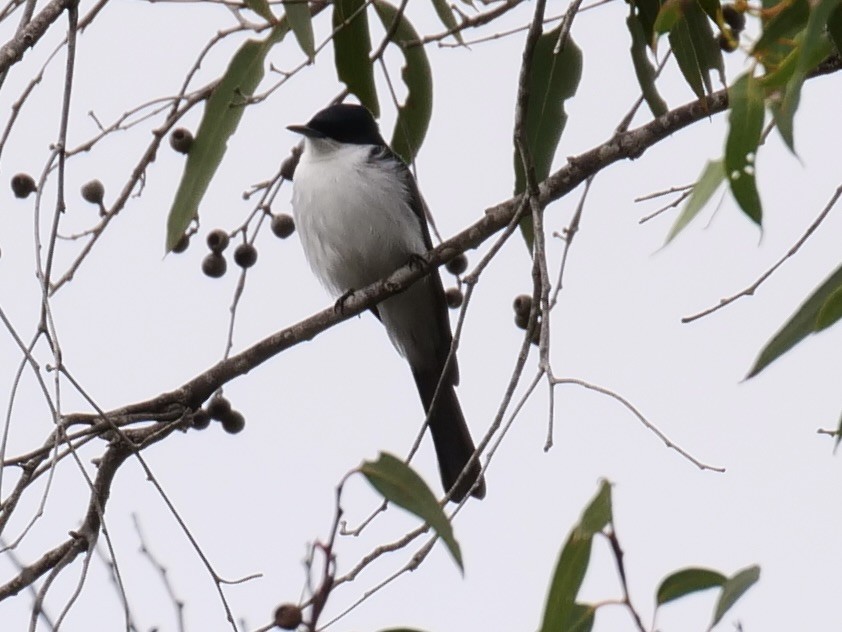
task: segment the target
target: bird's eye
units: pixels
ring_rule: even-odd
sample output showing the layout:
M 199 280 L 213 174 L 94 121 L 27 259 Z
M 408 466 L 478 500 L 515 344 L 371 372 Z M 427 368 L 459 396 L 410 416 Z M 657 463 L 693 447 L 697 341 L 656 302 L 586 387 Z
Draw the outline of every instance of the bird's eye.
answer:
M 376 161 L 384 159 L 388 155 L 386 147 L 382 146 L 373 146 L 370 151 L 369 156 L 369 161 Z

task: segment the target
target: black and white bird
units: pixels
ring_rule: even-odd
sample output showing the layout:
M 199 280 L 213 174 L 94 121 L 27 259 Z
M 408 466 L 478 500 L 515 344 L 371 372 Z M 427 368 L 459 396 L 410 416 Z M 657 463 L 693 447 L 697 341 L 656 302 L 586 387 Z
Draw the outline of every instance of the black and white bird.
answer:
M 388 148 L 371 113 L 363 106 L 339 103 L 320 111 L 306 124 L 287 127 L 304 137 L 303 151 L 294 173 L 292 205 L 296 227 L 310 266 L 326 289 L 336 298 L 380 280 L 432 248 L 423 202 L 414 178 L 404 162 Z M 395 348 L 408 361 L 429 422 L 444 489 L 451 490 L 475 449 L 454 388 L 460 379 L 455 358 L 451 361 L 434 402 L 434 395 L 447 363 L 452 337 L 444 292 L 438 271 L 434 271 L 404 291 L 381 302 L 371 310 L 384 325 Z M 477 460 L 450 496 L 458 502 L 469 492 L 481 499 L 486 492 Z

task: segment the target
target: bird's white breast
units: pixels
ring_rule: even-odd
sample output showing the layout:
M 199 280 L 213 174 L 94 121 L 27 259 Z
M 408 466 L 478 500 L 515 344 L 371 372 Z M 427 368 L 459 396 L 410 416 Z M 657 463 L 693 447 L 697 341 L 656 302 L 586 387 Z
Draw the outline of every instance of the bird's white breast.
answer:
M 350 290 L 362 288 L 386 276 L 408 262 L 410 255 L 427 251 L 419 223 L 408 202 L 408 192 L 404 180 L 387 161 L 369 161 L 372 145 L 342 145 L 329 140 L 306 138 L 304 151 L 295 172 L 292 203 L 296 226 L 308 261 L 315 274 L 335 297 Z

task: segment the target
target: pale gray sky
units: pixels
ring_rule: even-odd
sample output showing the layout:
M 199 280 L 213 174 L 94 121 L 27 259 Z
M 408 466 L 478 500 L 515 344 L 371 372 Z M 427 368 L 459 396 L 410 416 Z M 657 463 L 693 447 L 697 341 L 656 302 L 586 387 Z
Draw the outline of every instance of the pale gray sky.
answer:
M 369 630 L 403 626 L 425 630 L 536 630 L 558 550 L 603 476 L 614 482 L 615 517 L 635 603 L 648 625 L 659 580 L 684 566 L 707 566 L 729 574 L 756 562 L 762 579 L 722 622 L 725 631 L 741 620 L 744 630 L 836 629 L 840 554 L 839 464 L 817 427 L 834 428 L 839 417 L 837 328 L 808 341 L 751 382 L 740 383 L 758 352 L 804 297 L 838 265 L 838 211 L 756 294 L 696 323 L 682 326 L 679 319 L 745 287 L 780 257 L 811 223 L 840 181 L 837 146 L 842 95 L 833 76 L 808 83 L 795 125 L 801 164 L 771 135 L 756 161 L 767 220 L 762 237 L 728 198 L 702 215 L 670 248 L 659 250 L 675 213 L 638 225 L 659 203 L 634 204 L 634 197 L 694 181 L 706 160 L 721 156 L 725 130 L 723 115 L 674 135 L 636 161 L 618 164 L 596 177 L 551 324 L 554 372 L 609 387 L 635 404 L 658 428 L 699 460 L 728 469 L 724 474 L 700 471 L 661 442 L 615 401 L 571 385 L 557 388 L 554 449 L 543 453 L 548 417 L 547 388 L 540 386 L 510 430 L 487 472 L 488 496 L 469 503 L 454 524 L 465 560 L 464 578 L 439 546 L 417 571 L 389 585 L 332 629 Z M 302 564 L 308 542 L 327 536 L 333 514 L 334 486 L 347 471 L 381 451 L 406 452 L 423 417 L 411 375 L 374 319 L 365 314 L 289 351 L 226 388 L 226 394 L 247 419 L 244 433 L 230 437 L 218 427 L 171 437 L 143 454 L 219 574 L 230 579 L 263 572 L 263 578 L 225 589 L 233 609 L 249 630 L 267 623 L 278 603 L 298 600 L 305 577 Z M 148 173 L 145 191 L 114 220 L 76 277 L 53 300 L 56 322 L 67 366 L 104 409 L 173 389 L 222 357 L 237 269 L 215 282 L 199 272 L 207 230 L 238 227 L 250 209 L 241 192 L 272 175 L 296 139 L 285 126 L 305 121 L 339 91 L 328 50 L 272 98 L 248 110 L 202 208 L 202 234 L 185 254 L 161 258 L 165 220 L 184 158 L 163 147 Z M 511 125 L 523 34 L 461 50 L 427 47 L 435 76 L 435 113 L 418 164 L 419 183 L 445 237 L 480 219 L 485 208 L 512 195 Z M 80 41 L 69 144 L 74 145 L 96 133 L 88 111 L 107 123 L 144 99 L 174 94 L 203 42 L 232 19 L 222 7 L 139 3 L 110 4 Z M 162 585 L 139 549 L 130 514 L 138 513 L 148 542 L 186 606 L 187 630 L 226 630 L 225 618 L 213 584 L 159 496 L 136 463 L 128 461 L 115 480 L 106 520 L 139 629 L 176 630 Z M 462 377 L 459 396 L 476 439 L 489 427 L 510 376 L 522 334 L 513 324 L 511 299 L 530 290 L 530 264 L 522 239 L 515 235 L 482 277 L 469 310 L 459 354 Z M 572 32 L 584 51 L 584 73 L 556 164 L 607 139 L 637 95 L 624 22 L 627 5 L 618 2 L 578 16 Z M 249 274 L 234 336 L 236 350 L 331 304 L 308 270 L 296 237 L 280 242 L 266 230 L 258 239 L 259 262 Z M 24 339 L 34 332 L 39 298 L 33 271 L 32 200 L 18 201 L 7 190 L 0 219 L 0 304 Z M 147 128 L 112 136 L 93 151 L 70 162 L 65 234 L 94 224 L 97 211 L 75 194 L 82 182 L 99 177 L 112 200 L 149 137 Z M 23 113 L 1 164 L 4 183 L 18 170 L 39 174 L 56 134 L 63 62 L 56 60 Z M 67 460 L 58 468 L 44 515 L 15 552 L 26 561 L 58 543 L 82 516 L 87 490 L 75 464 Z M 96 561 L 63 630 L 122 629 L 122 608 L 102 563 Z M 51 426 L 32 376 L 26 376 L 14 411 L 7 453 L 14 456 L 42 443 Z M 335 550 L 341 573 L 377 544 L 394 540 L 417 523 L 393 507 L 359 538 L 341 538 Z M 660 630 L 706 629 L 715 602 L 712 592 L 664 607 L 657 618 Z M 415 547 L 378 562 L 331 598 L 324 622 L 407 561 Z M 598 540 L 581 599 L 596 602 L 621 596 L 607 544 Z M 378 504 L 365 482 L 357 476 L 346 486 L 345 517 L 354 526 Z M 15 68 L 0 96 L 0 113 L 6 113 L 46 52 L 36 50 Z M 0 335 L 0 379 L 3 411 L 19 358 L 8 332 Z M 3 629 L 27 629 L 31 599 L 24 594 L 0 604 Z M 64 573 L 46 600 L 50 614 L 59 613 L 80 572 L 78 564 Z M 546 210 L 548 232 L 564 229 L 579 198 L 579 191 Z M 230 39 L 202 65 L 202 82 L 218 75 L 240 40 Z M 693 97 L 674 70 L 669 70 L 663 95 L 673 107 Z M 595 630 L 632 629 L 624 610 L 601 608 Z M 439 491 L 433 451 L 427 439 L 413 464 Z M 281 69 L 298 65 L 302 56 L 291 37 L 269 57 Z M 426 3 L 411 2 L 410 14 L 424 33 L 442 30 Z M 6 536 L 18 534 L 38 502 L 34 496 Z M 63 410 L 81 410 L 80 397 L 63 387 Z M 380 81 L 386 137 L 395 118 Z M 58 268 L 66 266 L 79 244 L 60 244 Z M 287 212 L 292 188 L 285 184 L 273 209 Z M 730 80 L 744 68 L 740 52 L 728 58 Z M 556 271 L 562 243 L 549 239 L 550 262 Z M 4 583 L 15 571 L 0 557 L 0 577 Z M 80 454 L 88 470 L 101 445 Z M 317 22 L 317 42 L 328 33 L 326 15 Z M 529 4 L 508 24 L 528 21 Z M 537 369 L 534 355 L 527 364 L 526 383 Z

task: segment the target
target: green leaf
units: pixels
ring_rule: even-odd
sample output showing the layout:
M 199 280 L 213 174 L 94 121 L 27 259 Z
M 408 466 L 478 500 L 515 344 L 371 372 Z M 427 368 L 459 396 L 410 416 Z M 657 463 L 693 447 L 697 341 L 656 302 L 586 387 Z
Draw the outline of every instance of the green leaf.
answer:
M 664 578 L 657 591 L 655 603 L 659 606 L 692 593 L 724 585 L 727 579 L 723 574 L 713 570 L 702 568 L 687 568 L 675 572 Z
M 721 184 L 725 177 L 724 160 L 708 161 L 699 179 L 694 186 L 691 194 L 680 214 L 671 228 L 664 245 L 671 242 L 698 214 L 705 206 Z
M 635 9 L 634 14 L 641 26 L 645 40 L 650 47 L 653 47 L 655 38 L 654 25 L 661 8 L 660 0 L 632 0 L 631 3 Z
M 264 75 L 264 63 L 266 55 L 275 44 L 282 40 L 288 29 L 285 21 L 280 21 L 264 41 L 247 40 L 234 55 L 228 67 L 205 105 L 203 117 L 190 149 L 181 180 L 168 216 L 167 227 L 166 250 L 170 251 L 180 239 L 194 217 L 198 216 L 199 205 L 226 151 L 228 139 L 233 135 L 245 110 L 245 100 L 253 94 Z
M 464 571 L 460 547 L 454 536 L 452 525 L 430 489 L 419 475 L 403 461 L 388 453 L 380 453 L 378 460 L 374 462 L 364 461 L 359 470 L 376 490 L 387 500 L 401 507 L 420 518 L 429 525 L 444 542 L 460 569 Z
M 719 15 L 721 17 L 721 5 L 719 0 L 697 0 L 700 6 L 704 12 L 712 21 L 716 23 Z
M 799 47 L 798 62 L 792 76 L 787 84 L 783 97 L 778 108 L 774 110 L 776 123 L 780 134 L 791 151 L 795 152 L 794 145 L 794 117 L 800 101 L 801 88 L 808 73 L 825 57 L 830 53 L 831 47 L 825 29 L 829 19 L 840 4 L 840 0 L 818 0 L 817 4 L 811 8 L 809 17 Z
M 300 47 L 307 57 L 312 62 L 315 56 L 315 47 L 314 34 L 311 15 L 309 6 L 307 2 L 291 2 L 284 4 L 287 19 L 290 27 L 293 32 Z
M 561 35 L 561 26 L 555 29 L 542 35 L 536 44 L 528 85 L 530 95 L 525 118 L 525 132 L 535 171 L 535 176 L 538 182 L 545 180 L 549 174 L 554 156 L 567 120 L 564 102 L 575 95 L 581 77 L 582 67 L 582 52 L 570 36 L 561 50 L 554 51 Z M 526 179 L 520 154 L 515 146 L 514 157 L 515 185 L 514 191 L 516 195 L 523 193 L 526 187 Z M 528 244 L 531 248 L 533 236 L 531 215 L 521 220 L 521 229 Z
M 840 266 L 814 291 L 764 347 L 748 375 L 747 379 L 757 375 L 771 363 L 804 339 L 808 335 L 815 332 L 819 323 L 819 315 L 829 299 L 842 289 L 842 266 Z
M 551 632 L 568 631 L 573 624 L 579 626 L 575 630 L 589 631 L 593 624 L 593 612 L 588 616 L 584 609 L 594 610 L 591 606 L 575 603 L 589 562 L 593 535 L 602 529 L 611 519 L 611 504 L 610 483 L 603 481 L 598 492 L 585 509 L 579 523 L 571 531 L 560 554 L 549 590 L 540 632 Z
M 602 480 L 600 488 L 597 494 L 585 510 L 582 515 L 578 529 L 580 537 L 593 535 L 602 531 L 612 521 L 612 506 L 611 485 L 607 480 Z
M 779 45 L 781 40 L 786 40 L 790 39 L 803 28 L 807 21 L 810 9 L 808 0 L 793 0 L 782 6 L 779 12 L 763 24 L 763 32 L 753 47 L 752 54 L 761 58 L 775 53 L 775 47 Z
M 722 587 L 722 592 L 718 601 L 709 630 L 720 622 L 725 613 L 731 608 L 750 587 L 758 581 L 760 574 L 760 568 L 757 566 L 751 566 L 740 571 L 726 581 Z
M 402 78 L 408 90 L 406 101 L 400 106 L 391 143 L 391 149 L 408 164 L 413 162 L 423 142 L 431 120 L 433 95 L 432 74 L 424 46 L 404 47 L 405 43 L 418 40 L 419 35 L 404 14 L 399 14 L 397 8 L 384 0 L 374 0 L 374 7 L 386 31 L 391 29 L 395 20 L 400 19 L 392 39 L 399 47 L 406 62 L 402 70 Z
M 830 15 L 827 22 L 827 27 L 828 33 L 835 46 L 837 53 L 842 55 L 842 4 L 839 4 Z
M 671 31 L 682 17 L 683 13 L 683 0 L 666 0 L 661 6 L 653 25 L 654 34 L 662 34 Z
M 442 23 L 448 31 L 451 31 L 459 26 L 448 3 L 447 0 L 432 0 L 435 11 Z M 454 31 L 453 36 L 457 41 L 460 44 L 464 45 L 464 41 L 462 36 L 461 31 Z
M 725 171 L 733 194 L 744 213 L 758 225 L 762 223 L 762 208 L 756 185 L 755 172 L 755 159 L 762 132 L 765 112 L 763 90 L 756 78 L 749 72 L 741 76 L 729 90 L 729 102 L 730 106 L 729 129 L 725 151 Z
M 596 608 L 592 605 L 588 604 L 575 603 L 571 609 L 562 629 L 565 632 L 591 632 L 593 627 Z
M 643 27 L 637 15 L 630 15 L 625 22 L 632 38 L 630 53 L 636 76 L 642 92 L 643 97 L 654 117 L 662 115 L 668 110 L 668 106 L 660 95 L 655 84 L 656 71 L 648 56 L 648 41 L 645 36 Z
M 724 65 L 720 48 L 712 30 L 710 22 L 704 12 L 695 0 L 679 0 L 681 8 L 681 17 L 670 30 L 669 40 L 678 65 L 687 83 L 699 98 L 713 91 L 709 74 L 710 70 L 716 70 L 723 81 Z
M 276 18 L 272 12 L 267 0 L 243 0 L 246 7 L 250 9 L 271 23 L 276 23 Z
M 839 288 L 830 295 L 820 309 L 815 324 L 815 331 L 818 332 L 824 330 L 837 322 L 842 316 L 842 288 Z
M 339 80 L 345 83 L 349 91 L 353 95 L 378 118 L 380 113 L 374 78 L 373 64 L 370 58 L 371 42 L 366 9 L 367 5 L 366 0 L 335 0 L 332 21 L 335 34 L 333 38 L 335 63 Z

